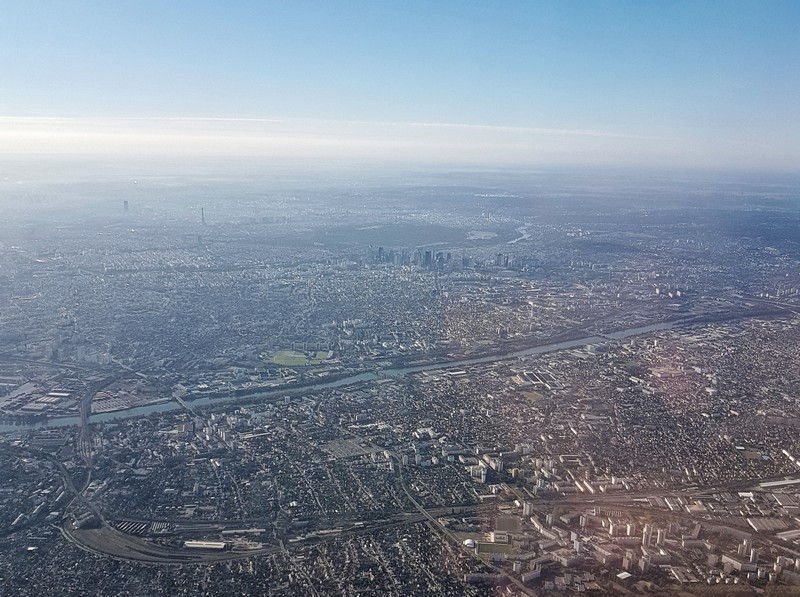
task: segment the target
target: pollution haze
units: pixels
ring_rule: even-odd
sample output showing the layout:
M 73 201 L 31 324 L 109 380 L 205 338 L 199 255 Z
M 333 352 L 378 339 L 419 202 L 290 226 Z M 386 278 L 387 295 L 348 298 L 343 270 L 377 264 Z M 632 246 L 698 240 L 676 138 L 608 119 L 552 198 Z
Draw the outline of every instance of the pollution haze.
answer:
M 0 3 L 0 593 L 31 596 L 290 595 L 499 596 L 569 594 L 783 595 L 800 587 L 800 111 L 800 5 L 794 2 L 207 2 L 95 1 Z

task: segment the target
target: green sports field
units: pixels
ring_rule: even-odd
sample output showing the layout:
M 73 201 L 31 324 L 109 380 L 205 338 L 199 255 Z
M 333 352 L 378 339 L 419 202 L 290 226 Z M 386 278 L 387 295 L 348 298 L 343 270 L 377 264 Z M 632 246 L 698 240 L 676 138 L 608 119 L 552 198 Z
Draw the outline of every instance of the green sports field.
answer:
M 478 542 L 477 545 L 477 554 L 494 553 L 510 553 L 513 549 L 511 545 L 505 544 L 490 543 L 482 542 Z
M 319 365 L 327 359 L 327 351 L 319 351 L 306 354 L 302 352 L 291 350 L 278 350 L 271 354 L 267 353 L 262 357 L 267 361 L 279 366 L 292 367 L 315 365 Z

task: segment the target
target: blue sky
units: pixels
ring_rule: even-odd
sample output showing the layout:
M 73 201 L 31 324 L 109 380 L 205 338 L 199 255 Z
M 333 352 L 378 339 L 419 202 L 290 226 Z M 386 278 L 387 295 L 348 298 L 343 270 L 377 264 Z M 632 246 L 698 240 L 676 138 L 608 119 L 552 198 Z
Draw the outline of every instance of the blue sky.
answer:
M 800 2 L 672 1 L 489 2 L 354 2 L 46 1 L 0 2 L 0 153 L 68 152 L 237 151 L 248 154 L 324 157 L 330 155 L 475 162 L 562 162 L 797 169 L 800 157 Z

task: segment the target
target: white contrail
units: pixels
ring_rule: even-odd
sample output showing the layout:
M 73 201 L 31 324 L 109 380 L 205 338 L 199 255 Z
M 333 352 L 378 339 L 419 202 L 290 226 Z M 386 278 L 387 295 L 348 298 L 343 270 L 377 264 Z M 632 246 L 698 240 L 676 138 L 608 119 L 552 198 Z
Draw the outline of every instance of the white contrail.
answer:
M 439 122 L 371 121 L 347 120 L 287 119 L 248 117 L 175 116 L 143 117 L 132 116 L 99 118 L 36 116 L 0 116 L 0 122 L 22 124 L 28 123 L 79 124 L 98 124 L 118 122 L 165 122 L 232 123 L 320 125 L 346 125 L 427 128 L 466 130 L 520 134 L 553 135 L 652 140 L 661 138 L 641 134 L 593 129 L 579 129 L 461 123 Z

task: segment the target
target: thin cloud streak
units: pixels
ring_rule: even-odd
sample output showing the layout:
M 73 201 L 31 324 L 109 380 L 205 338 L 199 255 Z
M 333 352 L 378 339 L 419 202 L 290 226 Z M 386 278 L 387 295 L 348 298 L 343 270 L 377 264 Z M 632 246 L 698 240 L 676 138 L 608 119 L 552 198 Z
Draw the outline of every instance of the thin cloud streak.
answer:
M 502 125 L 465 124 L 453 123 L 436 123 L 412 122 L 407 125 L 412 126 L 442 128 L 449 128 L 469 130 L 488 130 L 500 132 L 537 134 L 556 135 L 600 137 L 622 139 L 662 140 L 666 138 L 636 134 L 590 129 L 574 129 L 506 126 Z
M 424 164 L 521 165 L 561 164 L 627 166 L 795 169 L 797 152 L 793 142 L 764 144 L 758 136 L 741 130 L 735 137 L 710 139 L 694 130 L 681 130 L 662 137 L 632 132 L 582 128 L 528 127 L 461 123 L 276 119 L 240 117 L 167 116 L 106 118 L 91 118 L 52 116 L 7 116 L 0 116 L 0 155 L 44 155 L 48 154 L 180 157 L 222 157 L 366 160 L 388 163 L 413 162 Z
M 116 122 L 171 122 L 226 123 L 274 123 L 289 124 L 293 122 L 302 125 L 312 125 L 316 123 L 327 125 L 345 125 L 436 128 L 536 134 L 601 137 L 627 139 L 643 139 L 660 140 L 665 138 L 639 134 L 592 129 L 576 129 L 537 127 L 439 122 L 366 121 L 340 120 L 307 120 L 301 119 L 291 120 L 268 118 L 242 117 L 209 117 L 187 116 L 139 117 L 92 118 L 32 116 L 0 116 L 0 122 L 14 122 L 22 124 L 29 122 L 46 122 L 70 124 L 89 123 L 96 124 Z

